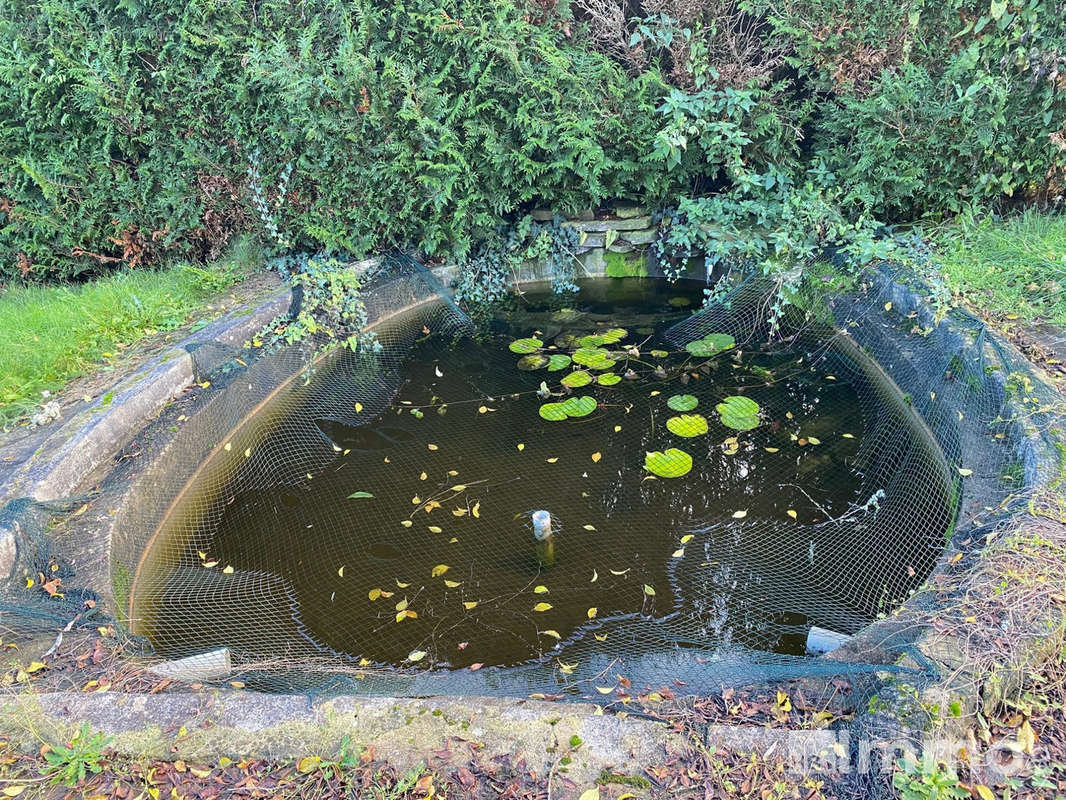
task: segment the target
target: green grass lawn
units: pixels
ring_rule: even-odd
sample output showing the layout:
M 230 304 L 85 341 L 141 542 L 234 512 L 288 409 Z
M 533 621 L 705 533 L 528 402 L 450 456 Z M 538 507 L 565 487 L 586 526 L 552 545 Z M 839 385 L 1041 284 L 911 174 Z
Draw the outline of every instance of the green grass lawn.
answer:
M 118 348 L 157 332 L 174 329 L 186 323 L 208 297 L 218 294 L 247 274 L 248 267 L 229 260 L 201 267 L 175 266 L 157 271 L 128 270 L 80 285 L 36 286 L 15 286 L 0 289 L 0 427 L 9 426 L 41 404 L 42 391 L 58 391 L 71 379 L 86 373 L 102 361 L 121 358 Z
M 1066 216 L 1027 211 L 1023 214 L 998 220 L 987 219 L 977 222 L 947 226 L 932 233 L 944 279 L 952 292 L 983 312 L 995 318 L 1027 322 L 1046 321 L 1066 327 Z

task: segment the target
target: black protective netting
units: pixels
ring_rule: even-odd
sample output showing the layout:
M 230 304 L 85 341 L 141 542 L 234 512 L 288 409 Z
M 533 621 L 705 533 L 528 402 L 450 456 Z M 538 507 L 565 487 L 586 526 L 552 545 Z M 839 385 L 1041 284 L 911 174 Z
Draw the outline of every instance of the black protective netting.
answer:
M 871 673 L 888 665 L 849 663 L 804 654 L 812 630 L 850 636 L 897 605 L 925 581 L 952 536 L 977 540 L 1058 470 L 1056 396 L 1015 352 L 958 309 L 939 315 L 926 292 L 886 266 L 822 297 L 805 294 L 770 331 L 773 288 L 751 279 L 696 314 L 674 300 L 700 293 L 635 279 L 602 281 L 589 299 L 531 296 L 511 303 L 479 331 L 417 264 L 392 258 L 369 280 L 363 295 L 380 348 L 357 355 L 333 353 L 309 366 L 304 348 L 264 353 L 181 425 L 179 434 L 140 476 L 119 516 L 111 553 L 118 611 L 168 659 L 227 647 L 247 683 L 265 688 L 428 694 L 489 693 L 594 695 L 625 677 L 635 688 L 676 685 L 698 694 L 732 683 L 817 675 Z M 595 399 L 594 410 L 557 422 L 538 415 L 542 403 L 567 399 L 559 381 L 580 367 L 520 369 L 506 343 L 535 335 L 544 345 L 532 356 L 574 355 L 575 339 L 624 328 L 623 338 L 603 344 L 615 365 L 583 368 L 594 380 L 568 396 Z M 709 431 L 687 438 L 668 428 L 667 397 L 691 394 Z M 691 472 L 680 478 L 648 480 L 645 453 L 681 447 L 694 459 Z M 759 423 L 748 431 L 723 428 L 715 406 L 731 395 L 758 401 Z M 555 525 L 554 564 L 538 565 L 529 514 L 549 509 Z M 713 357 L 691 357 L 684 346 L 709 334 L 729 334 L 735 346 Z M 608 372 L 624 379 L 603 386 L 597 377 Z

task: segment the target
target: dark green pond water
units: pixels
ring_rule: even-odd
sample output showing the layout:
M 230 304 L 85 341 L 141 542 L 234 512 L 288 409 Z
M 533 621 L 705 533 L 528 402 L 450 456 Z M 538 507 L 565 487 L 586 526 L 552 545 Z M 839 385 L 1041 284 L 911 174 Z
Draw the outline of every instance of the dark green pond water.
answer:
M 232 497 L 200 560 L 281 577 L 291 589 L 292 612 L 304 634 L 320 647 L 379 665 L 515 665 L 550 655 L 555 647 L 581 639 L 604 643 L 628 622 L 691 618 L 690 630 L 714 644 L 742 644 L 783 653 L 802 653 L 805 627 L 834 618 L 861 619 L 862 612 L 828 598 L 810 599 L 819 572 L 869 582 L 875 594 L 877 576 L 846 541 L 833 542 L 819 525 L 864 506 L 857 460 L 867 423 L 854 387 L 796 350 L 734 347 L 713 357 L 694 356 L 663 341 L 662 332 L 698 307 L 701 291 L 646 281 L 596 283 L 575 299 L 529 293 L 496 316 L 482 340 L 419 342 L 389 410 L 358 428 L 324 419 L 319 426 L 339 450 L 334 464 L 304 483 Z M 585 336 L 606 335 L 608 341 L 584 340 L 586 350 L 606 350 L 608 356 L 584 354 L 593 383 L 567 390 L 559 382 L 577 367 L 521 369 L 511 343 L 531 336 L 544 344 L 531 355 L 572 357 Z M 691 469 L 681 477 L 658 478 L 645 468 L 647 453 L 679 449 L 691 458 Z M 752 399 L 760 409 L 750 431 L 726 427 L 717 406 L 730 397 Z M 530 514 L 541 508 L 552 516 L 554 560 L 549 566 L 533 535 Z M 541 417 L 541 406 L 587 396 L 593 410 L 555 422 Z M 673 395 L 691 395 L 688 412 L 673 411 L 667 403 Z M 599 385 L 604 373 L 622 378 L 611 386 Z M 790 581 L 791 573 L 808 575 L 803 587 Z M 632 647 L 662 647 L 651 638 Z M 699 415 L 677 427 L 679 414 Z

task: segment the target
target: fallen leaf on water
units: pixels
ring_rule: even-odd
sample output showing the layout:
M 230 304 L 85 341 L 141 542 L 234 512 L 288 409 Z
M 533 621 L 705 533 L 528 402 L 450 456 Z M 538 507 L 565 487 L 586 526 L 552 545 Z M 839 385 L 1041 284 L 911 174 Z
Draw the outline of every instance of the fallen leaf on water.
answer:
M 411 527 L 414 523 L 410 520 L 402 520 L 400 524 L 405 527 Z
M 735 519 L 741 519 L 747 516 L 747 510 L 739 510 L 734 512 L 732 516 Z
M 559 460 L 558 457 L 554 457 L 546 459 L 547 463 L 555 463 Z
M 597 686 L 596 689 L 599 693 L 604 695 L 612 693 L 616 687 L 603 687 Z
M 408 601 L 406 597 L 397 603 L 395 607 L 396 611 L 404 611 L 408 606 Z
M 428 526 L 428 530 L 433 533 L 440 533 L 442 532 L 442 528 L 434 525 L 435 526 Z
M 586 524 L 581 527 L 586 530 L 591 531 L 595 531 L 596 529 L 593 525 L 589 524 Z
M 693 534 L 687 534 L 681 537 L 680 542 L 682 545 L 686 544 L 693 539 Z
M 558 663 L 560 670 L 563 674 L 572 674 L 578 665 L 576 662 L 572 664 L 567 664 L 559 660 Z
M 436 451 L 440 448 L 435 444 L 430 443 L 432 444 L 427 444 L 427 448 L 432 451 Z
M 463 605 L 466 610 L 471 610 L 478 605 L 478 601 L 463 601 Z
M 606 633 L 602 634 L 594 634 L 594 637 L 597 641 L 602 642 L 606 641 L 608 635 L 609 634 Z
M 973 470 L 966 468 L 958 468 L 959 474 L 964 477 L 967 477 L 973 474 Z
M 228 565 L 222 570 L 223 574 L 234 574 L 234 568 L 230 565 Z M 343 566 L 340 571 L 342 578 L 343 576 Z
M 550 604 L 545 602 L 541 602 L 536 604 L 533 608 L 534 612 L 544 612 L 551 609 L 553 606 Z
M 338 570 L 337 573 L 339 577 L 343 577 L 345 568 L 343 564 Z
M 655 592 L 654 588 L 649 585 L 645 584 L 643 587 L 644 594 L 650 596 L 655 596 Z
M 476 518 L 480 518 L 480 500 L 474 504 L 471 510 L 472 515 Z
M 552 629 L 551 629 L 541 631 L 539 632 L 543 635 L 549 636 L 557 640 L 561 640 L 561 635 L 556 631 Z
M 484 666 L 482 662 L 477 662 L 470 665 L 469 670 L 472 671 L 476 671 L 480 669 Z
M 594 569 L 590 583 L 595 583 L 598 579 L 598 574 L 596 570 Z
M 516 445 L 517 449 L 520 451 L 524 450 L 525 446 L 525 444 L 524 443 L 520 443 Z
M 354 407 L 355 407 L 356 412 L 358 413 L 362 412 L 363 408 L 362 404 L 358 402 L 356 402 Z
M 443 564 L 437 564 L 431 571 L 431 577 L 439 577 L 447 572 L 451 568 L 447 565 Z
M 596 452 L 592 454 L 591 458 L 593 462 L 598 462 L 602 459 L 602 454 L 600 452 Z
M 548 593 L 549 589 L 543 585 L 539 585 L 533 588 L 534 593 L 541 594 Z
M 460 586 L 462 582 L 460 581 L 446 580 L 444 582 L 447 588 L 456 588 Z
M 619 571 L 611 569 L 610 571 L 612 575 L 618 576 L 622 576 L 628 573 L 631 568 L 627 568 L 627 569 Z
M 591 620 L 597 616 L 598 611 L 598 607 L 590 607 L 587 612 L 587 618 Z
M 407 660 L 410 662 L 417 662 L 423 659 L 427 654 L 425 651 L 415 650 L 408 654 Z
M 368 593 L 368 597 L 370 601 L 375 601 L 381 597 L 383 593 L 381 589 L 377 588 L 371 589 Z
M 685 552 L 684 548 L 679 548 L 672 553 L 671 558 L 678 558 L 683 557 Z
M 793 509 L 788 509 L 786 512 L 791 518 L 796 519 L 797 517 L 797 512 Z

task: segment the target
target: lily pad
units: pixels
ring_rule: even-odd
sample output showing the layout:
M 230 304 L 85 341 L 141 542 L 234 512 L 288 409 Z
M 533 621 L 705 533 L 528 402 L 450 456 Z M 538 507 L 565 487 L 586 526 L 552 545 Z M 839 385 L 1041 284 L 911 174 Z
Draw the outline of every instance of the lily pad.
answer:
M 539 409 L 539 414 L 543 419 L 551 421 L 561 421 L 566 419 L 567 415 L 563 407 L 563 403 L 552 402 L 541 405 Z
M 571 359 L 568 355 L 562 354 L 552 354 L 550 357 L 548 367 L 548 371 L 552 372 L 564 369 L 571 364 Z
M 705 434 L 708 432 L 708 424 L 706 418 L 701 415 L 682 414 L 668 419 L 666 423 L 667 428 L 670 432 L 682 437 L 689 438 Z
M 610 372 L 612 373 L 606 373 L 600 374 L 597 378 L 597 383 L 602 386 L 612 386 L 618 383 L 622 380 L 621 376 L 616 373 Z
M 571 388 L 578 388 L 587 385 L 592 382 L 593 378 L 591 374 L 584 370 L 578 370 L 570 373 L 561 379 L 561 384 Z
M 591 366 L 605 361 L 609 361 L 607 350 L 599 347 L 593 348 L 581 347 L 574 351 L 572 358 L 574 362 L 586 366 Z
M 728 334 L 718 333 L 711 333 L 700 339 L 685 344 L 685 349 L 691 354 L 698 357 L 711 357 L 734 347 L 736 343 L 734 337 Z
M 698 404 L 698 400 L 695 396 L 686 394 L 674 395 L 668 398 L 667 404 L 670 409 L 681 412 L 690 411 L 696 408 Z
M 689 306 L 693 303 L 689 298 L 682 296 L 676 296 L 670 298 L 668 302 L 672 307 L 680 308 Z
M 646 452 L 645 469 L 662 478 L 673 478 L 680 477 L 688 473 L 692 467 L 692 457 L 687 453 L 676 448 L 670 448 L 664 451 Z
M 618 342 L 625 338 L 628 334 L 628 330 L 621 328 L 611 328 L 601 333 L 600 337 L 605 344 L 613 344 Z
M 596 348 L 608 342 L 602 335 L 590 334 L 582 337 L 579 341 L 579 347 L 589 349 Z
M 722 424 L 732 429 L 743 431 L 750 430 L 758 426 L 760 406 L 754 401 L 749 398 L 741 396 L 731 396 L 726 398 L 720 403 L 715 406 L 721 418 Z
M 528 355 L 524 356 L 518 360 L 517 365 L 518 369 L 524 371 L 533 371 L 544 367 L 549 364 L 549 357 L 538 353 Z
M 661 359 L 668 357 L 669 352 L 664 350 L 658 349 L 654 349 L 650 351 L 651 355 L 656 358 Z
M 572 332 L 565 332 L 558 335 L 554 340 L 554 344 L 560 348 L 569 349 L 578 347 L 580 340 L 585 334 Z
M 582 417 L 592 413 L 596 408 L 597 404 L 595 399 L 590 396 L 583 396 L 579 397 L 570 397 L 561 404 L 563 410 L 566 415 L 570 417 Z
M 533 353 L 540 349 L 545 344 L 542 340 L 534 338 L 523 338 L 511 342 L 508 347 L 510 351 L 519 354 L 528 354 Z

